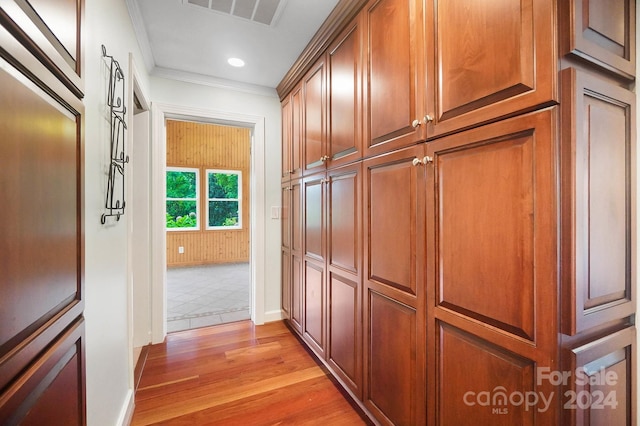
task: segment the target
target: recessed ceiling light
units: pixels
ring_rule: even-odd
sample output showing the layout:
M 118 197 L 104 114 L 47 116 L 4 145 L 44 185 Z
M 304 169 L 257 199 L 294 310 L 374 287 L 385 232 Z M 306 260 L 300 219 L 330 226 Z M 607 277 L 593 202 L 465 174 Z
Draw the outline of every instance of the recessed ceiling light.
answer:
M 231 66 L 238 67 L 242 67 L 246 64 L 245 63 L 242 59 L 236 58 L 230 58 L 229 57 L 228 62 Z

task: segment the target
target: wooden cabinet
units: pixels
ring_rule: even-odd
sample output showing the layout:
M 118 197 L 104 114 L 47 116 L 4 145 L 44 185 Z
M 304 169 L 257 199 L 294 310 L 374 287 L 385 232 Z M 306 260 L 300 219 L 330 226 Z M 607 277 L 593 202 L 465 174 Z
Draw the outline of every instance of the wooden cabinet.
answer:
M 365 36 L 361 49 L 367 54 L 365 66 L 364 119 L 364 155 L 368 156 L 390 151 L 397 148 L 410 145 L 425 139 L 425 126 L 420 124 L 425 114 L 425 87 L 422 64 L 422 28 L 423 22 L 421 1 L 411 0 L 375 0 L 368 3 L 362 11 Z
M 82 102 L 81 53 L 81 21 L 83 2 L 61 0 L 52 2 L 5 1 L 0 8 L 0 125 L 2 132 L 0 163 L 0 196 L 3 200 L 0 247 L 0 302 L 0 418 L 11 424 L 52 424 L 81 425 L 86 423 L 85 414 L 84 333 L 82 313 L 84 308 L 84 240 L 83 179 L 84 107 Z
M 563 297 L 563 333 L 573 335 L 613 320 L 631 316 L 635 310 L 632 270 L 632 216 L 633 183 L 631 179 L 635 154 L 635 95 L 630 91 L 574 68 L 562 70 L 562 118 L 564 123 L 580 123 L 580 125 L 562 127 L 562 238 L 565 242 L 562 253 L 563 273 L 562 279 Z
M 361 360 L 362 336 L 361 300 L 362 284 L 362 261 L 361 238 L 362 222 L 361 199 L 362 178 L 361 163 L 333 169 L 327 173 L 326 191 L 327 279 L 327 362 L 335 373 L 356 396 L 361 397 L 362 387 L 362 364 Z
M 321 58 L 312 68 L 307 74 L 302 81 L 303 92 L 304 98 L 302 111 L 304 116 L 303 137 L 302 143 L 303 149 L 303 174 L 308 175 L 325 169 L 325 163 L 329 158 L 326 152 L 326 110 L 327 106 L 326 95 L 326 70 L 324 58 Z
M 558 369 L 555 354 L 558 334 L 557 313 L 557 274 L 556 173 L 555 128 L 557 110 L 550 109 L 513 118 L 439 139 L 426 145 L 426 155 L 432 159 L 427 180 L 428 287 L 429 291 L 427 328 L 436 331 L 436 336 L 428 340 L 428 350 L 436 358 L 428 373 L 430 391 L 441 397 L 430 413 L 436 424 L 462 424 L 471 416 L 480 424 L 491 424 L 496 414 L 489 408 L 479 411 L 478 404 L 466 403 L 465 396 L 504 387 L 506 393 L 542 392 L 548 396 L 554 389 L 546 384 L 539 385 L 533 380 L 536 368 Z M 499 417 L 507 424 L 532 424 L 535 415 L 523 406 L 511 406 Z M 535 413 L 540 424 L 555 424 L 555 410 Z M 458 367 L 469 359 L 475 359 L 463 372 Z
M 426 348 L 425 331 L 425 257 L 426 253 L 425 218 L 425 166 L 421 162 L 425 154 L 421 145 L 364 161 L 363 191 L 364 200 L 364 288 L 363 305 L 364 327 L 364 405 L 381 421 L 388 424 L 424 424 L 426 405 L 425 387 Z
M 635 38 L 636 14 L 636 0 L 575 0 L 559 2 L 561 20 L 560 47 L 562 55 L 570 55 L 590 62 L 608 72 L 612 72 L 630 80 L 634 79 L 635 75 L 636 53 Z
M 301 85 L 297 85 L 289 96 L 282 102 L 281 115 L 282 113 L 282 136 L 281 177 L 282 181 L 286 182 L 292 179 L 300 178 L 302 174 L 301 161 L 301 154 L 303 135 L 303 94 Z
M 444 1 L 428 0 L 426 8 L 426 44 L 424 48 L 426 57 L 428 85 L 427 98 L 427 112 L 434 120 L 428 125 L 429 138 L 449 133 L 508 116 L 556 101 L 556 52 L 554 41 L 554 2 L 527 0 L 503 0 L 496 2 L 480 2 L 473 0 L 452 0 Z
M 634 206 L 636 171 L 636 110 L 632 82 L 635 75 L 635 2 L 631 0 L 498 0 L 370 0 L 342 24 L 330 22 L 333 32 L 318 51 L 297 78 L 310 94 L 304 104 L 315 127 L 305 128 L 306 171 L 303 188 L 302 324 L 291 322 L 348 392 L 377 424 L 461 424 L 590 425 L 635 424 L 635 255 Z M 599 394 L 617 394 L 617 407 L 597 408 Z M 573 377 L 584 372 L 593 386 L 557 380 L 558 376 Z M 602 371 L 620 379 L 602 386 L 594 381 Z M 572 391 L 578 408 L 564 407 Z M 517 397 L 538 397 L 528 406 Z
M 562 402 L 563 412 L 563 424 L 581 425 L 635 425 L 634 411 L 635 387 L 634 379 L 637 367 L 636 334 L 635 327 L 628 327 L 577 347 L 567 347 L 564 352 L 565 364 L 564 370 L 576 373 L 565 382 Z
M 328 129 L 326 154 L 328 158 L 327 167 L 331 168 L 357 160 L 362 156 L 362 115 L 361 111 L 362 87 L 362 25 L 360 19 L 355 19 L 343 32 L 329 48 L 326 55 L 327 59 L 328 96 Z

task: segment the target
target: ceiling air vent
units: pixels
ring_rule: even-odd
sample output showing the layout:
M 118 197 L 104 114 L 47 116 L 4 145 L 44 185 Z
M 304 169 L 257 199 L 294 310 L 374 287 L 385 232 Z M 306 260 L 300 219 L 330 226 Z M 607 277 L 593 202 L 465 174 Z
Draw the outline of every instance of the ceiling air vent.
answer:
M 206 8 L 214 12 L 233 16 L 242 19 L 274 27 L 285 6 L 286 0 L 183 0 L 183 3 Z

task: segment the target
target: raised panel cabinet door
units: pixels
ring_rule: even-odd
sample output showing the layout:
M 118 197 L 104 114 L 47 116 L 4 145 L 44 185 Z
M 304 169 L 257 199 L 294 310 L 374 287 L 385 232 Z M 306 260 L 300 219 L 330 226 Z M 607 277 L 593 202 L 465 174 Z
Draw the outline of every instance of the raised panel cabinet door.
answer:
M 283 182 L 288 181 L 293 173 L 292 164 L 292 153 L 293 147 L 292 145 L 293 129 L 292 125 L 293 121 L 293 111 L 292 107 L 291 96 L 289 96 L 282 101 L 281 109 L 282 117 L 282 134 L 281 157 L 281 178 Z
M 633 205 L 634 189 L 633 162 L 636 157 L 635 136 L 635 95 L 631 92 L 591 75 L 570 68 L 562 71 L 562 216 L 563 308 L 562 329 L 565 334 L 572 335 L 607 322 L 632 315 L 635 310 L 633 267 Z
M 282 249 L 281 254 L 281 273 L 282 277 L 281 290 L 281 308 L 283 313 L 283 317 L 288 320 L 291 318 L 292 289 L 292 278 L 291 255 L 289 251 L 285 249 Z
M 83 205 L 82 201 L 83 105 L 56 79 L 51 80 L 53 87 L 40 86 L 42 80 L 29 78 L 31 72 L 38 76 L 49 74 L 39 65 L 25 74 L 4 59 L 5 52 L 16 47 L 0 28 L 0 127 L 3 135 L 0 141 L 0 195 L 5 203 L 2 211 L 0 249 L 0 300 L 2 304 L 0 311 L 0 390 L 31 362 L 33 357 L 42 350 L 78 316 L 82 313 L 84 303 L 83 286 Z M 18 46 L 11 54 L 14 58 L 21 59 L 22 48 Z
M 425 276 L 426 256 L 425 201 L 427 168 L 431 167 L 424 157 L 424 146 L 418 145 L 366 160 L 363 164 L 363 275 L 363 403 L 382 424 L 424 424 L 426 420 L 426 289 Z
M 25 425 L 80 426 L 86 423 L 85 417 L 84 350 L 84 320 L 80 317 L 57 339 L 23 372 L 21 379 L 14 382 L 0 394 L 0 417 L 3 425 Z
M 324 265 L 320 265 L 311 260 L 305 260 L 304 273 L 304 331 L 303 336 L 315 352 L 322 358 L 324 358 L 325 344 L 326 297 L 325 290 L 326 286 L 325 281 Z
M 364 17 L 365 41 L 364 51 L 367 53 L 365 66 L 364 123 L 364 155 L 368 156 L 386 152 L 418 142 L 426 137 L 424 121 L 425 107 L 424 96 L 425 84 L 424 73 L 422 69 L 423 57 L 422 39 L 423 15 L 422 2 L 414 0 L 375 0 L 369 2 L 363 10 Z
M 542 419 L 543 413 L 549 410 L 555 411 L 553 406 L 555 393 L 538 387 L 535 374 L 535 361 L 519 356 L 448 325 L 437 324 L 437 375 L 434 379 L 437 383 L 438 404 L 436 424 L 447 425 L 547 425 L 555 424 Z M 526 394 L 529 399 L 530 406 L 518 399 Z M 530 396 L 535 394 L 541 401 L 535 401 Z
M 290 182 L 285 182 L 281 188 L 281 215 L 280 213 L 281 221 L 281 244 L 284 249 L 291 249 L 291 230 L 292 232 L 291 211 L 292 187 Z
M 293 90 L 291 94 L 291 105 L 292 113 L 291 134 L 290 178 L 300 178 L 302 175 L 302 156 L 304 136 L 304 98 L 301 84 L 298 84 Z
M 303 160 L 303 174 L 305 175 L 325 169 L 325 163 L 329 158 L 326 152 L 326 115 L 327 107 L 326 84 L 326 70 L 324 58 L 323 56 L 311 69 L 305 76 L 302 81 L 304 97 L 303 111 L 304 117 Z
M 361 376 L 362 366 L 361 357 L 362 337 L 361 330 L 362 252 L 361 169 L 361 162 L 327 171 L 328 177 L 326 194 L 327 216 L 327 246 L 328 314 L 327 361 L 334 371 L 356 395 L 360 395 L 362 382 Z
M 424 147 L 420 145 L 369 159 L 363 163 L 364 197 L 363 209 L 364 213 L 363 245 L 364 253 L 364 276 L 365 284 L 387 294 L 392 294 L 394 298 L 415 307 L 424 293 L 425 238 L 425 198 L 426 194 L 425 179 L 427 165 L 423 165 Z
M 353 22 L 328 49 L 327 58 L 328 88 L 328 130 L 327 143 L 328 167 L 332 167 L 352 161 L 361 156 L 362 132 L 361 126 L 362 56 L 362 41 L 360 20 L 357 16 Z
M 636 4 L 635 0 L 575 0 L 559 2 L 561 25 L 560 45 L 562 54 L 572 54 L 631 80 L 635 78 L 636 52 L 635 44 L 636 40 Z
M 303 286 L 302 267 L 303 261 L 300 255 L 292 254 L 291 257 L 291 300 L 290 323 L 294 329 L 298 334 L 302 335 L 303 331 L 303 322 L 304 318 L 303 311 L 303 298 L 304 290 Z
M 430 138 L 478 125 L 545 104 L 549 104 L 556 100 L 556 61 L 554 32 L 555 8 L 553 1 L 513 0 L 480 1 L 472 0 L 428 0 L 426 8 L 426 60 L 429 85 L 427 98 L 429 115 L 432 119 L 427 130 Z
M 579 426 L 622 425 L 635 425 L 635 375 L 637 374 L 636 327 L 629 327 L 578 347 L 565 349 L 565 371 L 571 374 L 564 380 L 562 405 L 563 423 Z
M 326 181 L 324 173 L 303 179 L 303 208 L 302 213 L 304 218 L 303 223 L 304 251 L 305 256 L 313 259 L 319 262 L 324 262 L 325 256 L 325 203 L 324 199 L 325 195 L 325 185 Z
M 291 250 L 300 256 L 302 253 L 302 223 L 303 219 L 302 212 L 302 184 L 301 180 L 297 180 L 289 182 L 290 206 L 289 214 Z
M 84 0 L 8 0 L 3 2 L 0 8 L 0 23 L 27 49 L 60 81 L 77 97 L 82 98 L 84 93 L 82 47 L 83 41 L 81 36 L 84 23 Z
M 556 156 L 553 130 L 556 110 L 545 110 L 496 123 L 440 139 L 427 145 L 427 155 L 433 157 L 433 180 L 429 185 L 429 201 L 428 216 L 433 219 L 433 273 L 429 275 L 437 280 L 434 284 L 436 313 L 465 320 L 469 326 L 480 323 L 499 331 L 544 346 L 540 338 L 545 335 L 550 346 L 554 339 L 548 326 L 555 313 L 557 261 L 555 210 L 557 205 L 555 187 Z
M 423 327 L 415 309 L 374 291 L 368 290 L 366 299 L 367 335 L 366 344 L 364 404 L 382 424 L 397 425 L 410 425 L 425 424 L 424 409 L 426 403 L 423 390 L 425 386 L 422 364 L 424 360 L 417 355 L 422 352 L 418 329 Z

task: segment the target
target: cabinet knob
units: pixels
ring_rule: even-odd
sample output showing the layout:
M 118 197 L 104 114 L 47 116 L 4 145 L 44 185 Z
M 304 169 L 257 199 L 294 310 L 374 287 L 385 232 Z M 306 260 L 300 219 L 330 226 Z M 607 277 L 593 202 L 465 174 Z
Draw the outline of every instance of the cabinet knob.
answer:
M 429 114 L 428 114 L 424 116 L 424 122 L 426 123 L 430 123 L 434 121 L 433 116 Z
M 323 155 L 320 159 L 320 161 L 324 163 L 325 161 L 329 160 L 329 156 L 325 155 Z
M 423 165 L 429 164 L 433 162 L 433 158 L 429 156 L 426 156 L 421 159 L 417 158 L 412 159 L 412 163 L 414 166 Z
M 413 119 L 412 125 L 414 128 L 418 128 L 422 123 L 421 124 L 420 120 L 416 119 L 414 121 Z

